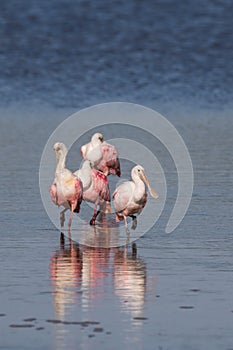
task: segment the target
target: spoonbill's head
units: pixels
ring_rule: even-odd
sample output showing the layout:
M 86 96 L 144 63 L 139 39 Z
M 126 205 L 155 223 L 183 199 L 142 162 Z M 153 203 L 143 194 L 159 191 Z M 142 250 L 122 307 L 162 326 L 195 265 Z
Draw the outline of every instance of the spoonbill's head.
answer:
M 140 178 L 142 181 L 143 173 L 145 176 L 145 171 L 143 167 L 140 165 L 136 165 L 136 166 L 132 168 L 131 173 L 131 175 L 133 179 L 136 178 L 134 179 Z
M 97 143 L 102 143 L 104 140 L 103 135 L 100 133 L 96 133 L 92 136 L 91 140 L 92 142 Z
M 62 151 L 66 151 L 67 149 L 64 143 L 60 142 L 56 142 L 53 146 L 54 151 L 57 152 Z
M 131 175 L 133 180 L 136 181 L 137 181 L 138 178 L 144 182 L 147 186 L 152 197 L 155 197 L 153 198 L 158 199 L 158 195 L 153 189 L 146 175 L 144 168 L 140 165 L 136 165 L 136 166 L 132 168 Z
M 64 143 L 60 142 L 56 142 L 53 146 L 53 149 L 56 155 L 56 159 L 58 160 L 61 155 L 66 155 L 67 151 L 67 149 Z

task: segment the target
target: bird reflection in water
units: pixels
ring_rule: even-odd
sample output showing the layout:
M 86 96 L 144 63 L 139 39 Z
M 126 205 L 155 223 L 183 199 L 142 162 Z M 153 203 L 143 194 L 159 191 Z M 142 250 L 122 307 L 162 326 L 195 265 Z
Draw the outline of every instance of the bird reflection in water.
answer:
M 114 266 L 113 277 L 115 294 L 118 296 L 121 302 L 121 306 L 122 310 L 129 312 L 134 317 L 139 317 L 143 312 L 144 303 L 145 299 L 146 287 L 146 267 L 145 263 L 141 259 L 137 257 L 137 250 L 136 243 L 133 243 L 132 248 L 132 254 L 129 254 L 127 250 L 122 251 L 118 250 L 114 256 Z
M 69 239 L 69 244 L 65 244 L 65 235 L 61 233 L 60 247 L 51 258 L 50 267 L 50 275 L 53 287 L 55 315 L 56 319 L 65 320 L 69 317 L 73 308 L 79 304 L 83 310 L 89 310 L 94 307 L 98 303 L 104 303 L 107 293 L 119 298 L 121 309 L 131 313 L 132 317 L 140 315 L 143 310 L 146 288 L 146 266 L 142 259 L 137 257 L 137 248 L 134 242 L 130 250 L 128 246 L 113 248 L 94 248 L 78 244 Z M 105 288 L 110 285 L 112 288 Z
M 120 225 L 115 222 L 115 217 L 110 215 L 106 218 L 105 214 L 100 215 L 100 219 L 96 225 L 92 226 L 86 224 L 85 222 L 87 218 L 84 218 L 84 223 L 78 225 L 78 229 L 67 230 L 68 237 L 74 241 L 78 242 L 82 245 L 98 248 L 108 248 L 121 246 L 128 245 L 131 239 L 132 239 L 130 231 L 126 232 L 125 227 Z
M 73 303 L 75 303 L 76 297 L 80 283 L 82 264 L 81 260 L 82 256 L 80 251 L 78 245 L 76 246 L 70 242 L 69 246 L 65 246 L 65 238 L 63 233 L 61 233 L 60 242 L 60 249 L 57 250 L 54 255 L 51 256 L 50 267 L 50 277 L 52 282 L 54 299 L 55 317 L 58 319 L 63 319 L 67 313 L 67 309 L 71 308 Z

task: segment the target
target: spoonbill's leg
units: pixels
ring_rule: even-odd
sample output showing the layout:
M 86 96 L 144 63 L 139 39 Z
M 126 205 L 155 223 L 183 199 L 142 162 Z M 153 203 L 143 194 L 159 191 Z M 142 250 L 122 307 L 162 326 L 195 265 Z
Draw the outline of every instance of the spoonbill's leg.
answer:
M 106 220 L 106 215 L 101 209 L 100 212 L 99 216 L 98 221 L 103 222 L 105 218 L 105 222 Z
M 132 257 L 136 258 L 137 254 L 137 247 L 136 243 L 133 243 L 132 246 Z
M 99 217 L 99 221 L 102 222 L 102 225 L 105 226 L 107 225 L 107 221 L 106 214 L 102 212 L 101 213 Z
M 90 225 L 95 225 L 95 223 L 96 219 L 100 212 L 101 211 L 96 209 L 96 204 L 94 208 L 94 213 L 92 219 L 90 221 Z
M 117 215 L 116 214 L 115 220 L 116 222 L 120 222 L 119 216 Z
M 65 245 L 65 237 L 63 232 L 61 232 L 60 237 L 60 248 L 63 249 L 64 249 Z
M 126 229 L 128 229 L 127 217 L 124 215 L 123 215 Z
M 137 225 L 137 217 L 134 215 L 129 216 L 132 218 L 132 224 L 131 229 L 134 230 L 136 229 Z
M 60 212 L 60 223 L 61 227 L 64 227 L 65 217 L 65 212 L 68 210 L 66 208 Z
M 112 212 L 111 210 L 111 206 L 109 202 L 103 201 L 105 202 L 100 203 L 99 206 L 100 212 L 98 221 L 99 220 L 101 222 L 106 223 L 106 213 L 110 213 Z
M 125 224 L 126 232 L 127 236 L 127 240 L 126 244 L 128 244 L 128 243 L 130 232 L 128 227 L 127 218 L 124 214 L 123 216 Z
M 70 216 L 68 224 L 68 228 L 70 229 L 72 221 L 73 213 L 72 209 L 70 212 Z
M 105 217 L 105 215 L 106 203 L 104 202 L 105 203 L 100 203 L 99 206 L 99 221 L 102 222 L 104 217 Z

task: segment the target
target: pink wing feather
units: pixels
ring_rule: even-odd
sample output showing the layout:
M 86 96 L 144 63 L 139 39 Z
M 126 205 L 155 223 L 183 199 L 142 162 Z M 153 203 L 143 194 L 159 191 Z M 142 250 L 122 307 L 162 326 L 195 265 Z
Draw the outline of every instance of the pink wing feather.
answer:
M 116 212 L 120 212 L 124 210 L 128 205 L 130 202 L 132 195 L 133 191 L 132 193 L 131 181 L 126 181 L 128 182 L 124 182 L 117 187 L 114 192 L 112 196 L 114 199 L 114 208 Z
M 111 174 L 116 175 L 120 177 L 121 173 L 120 166 L 120 164 L 117 151 L 115 147 L 115 146 L 112 145 L 105 142 L 103 142 L 101 146 L 102 148 L 102 159 L 98 165 L 98 169 L 104 172 L 106 175 Z
M 74 212 L 79 213 L 80 209 L 80 207 L 83 197 L 83 189 L 82 182 L 77 178 L 75 181 L 75 197 L 77 200 L 76 206 L 74 210 Z
M 97 193 L 99 193 L 100 198 L 107 202 L 110 202 L 111 198 L 110 197 L 110 193 L 108 181 L 107 177 L 102 173 L 95 169 L 92 169 L 92 181 L 95 189 Z
M 51 198 L 54 204 L 57 205 L 57 188 L 56 183 L 53 183 L 50 188 L 49 190 Z

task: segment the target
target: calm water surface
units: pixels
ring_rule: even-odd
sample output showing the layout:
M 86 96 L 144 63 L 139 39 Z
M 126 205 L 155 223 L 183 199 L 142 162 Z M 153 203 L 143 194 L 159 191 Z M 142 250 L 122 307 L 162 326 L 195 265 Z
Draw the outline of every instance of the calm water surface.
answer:
M 233 345 L 233 313 L 232 288 L 233 266 L 232 251 L 233 247 L 231 206 L 232 197 L 231 155 L 229 151 L 232 121 L 226 111 L 222 122 L 217 115 L 201 112 L 184 122 L 181 112 L 178 117 L 173 113 L 170 118 L 182 132 L 192 156 L 196 178 L 193 199 L 189 210 L 182 224 L 171 234 L 165 234 L 164 229 L 176 196 L 176 178 L 172 162 L 168 167 L 168 198 L 163 214 L 155 226 L 133 246 L 110 249 L 95 249 L 59 238 L 60 234 L 53 226 L 42 207 L 38 185 L 38 166 L 44 143 L 56 124 L 67 116 L 70 111 L 46 111 L 34 112 L 17 110 L 20 122 L 15 116 L 15 109 L 5 109 L 0 111 L 5 117 L 1 131 L 1 211 L 0 218 L 2 223 L 0 252 L 1 276 L 0 297 L 1 345 L 2 349 L 31 349 L 32 344 L 35 349 L 91 348 L 162 349 L 231 349 Z
M 232 200 L 233 196 L 232 159 L 232 76 L 233 72 L 232 21 L 232 1 L 149 1 L 49 1 L 13 1 L 0 3 L 0 139 L 1 231 L 0 254 L 0 348 L 13 350 L 50 349 L 138 349 L 233 350 L 233 301 L 232 294 L 233 272 Z M 164 211 L 155 226 L 133 246 L 110 249 L 93 249 L 62 238 L 47 216 L 41 203 L 38 181 L 39 162 L 46 141 L 58 124 L 81 107 L 107 101 L 124 101 L 140 103 L 153 108 L 167 117 L 179 131 L 187 145 L 193 162 L 195 177 L 194 193 L 189 211 L 180 226 L 171 234 L 165 234 L 165 227 L 176 198 L 177 188 L 176 169 L 170 156 L 158 142 L 153 149 L 165 172 L 168 188 L 168 195 Z M 108 128 L 105 138 L 113 138 L 115 130 Z M 129 168 L 125 166 L 123 177 L 129 177 Z M 140 134 L 134 134 L 135 139 L 141 138 Z M 67 164 L 74 164 L 71 157 Z

